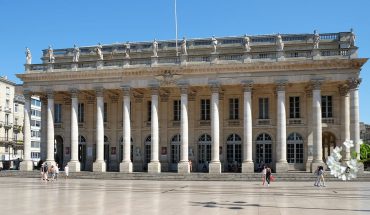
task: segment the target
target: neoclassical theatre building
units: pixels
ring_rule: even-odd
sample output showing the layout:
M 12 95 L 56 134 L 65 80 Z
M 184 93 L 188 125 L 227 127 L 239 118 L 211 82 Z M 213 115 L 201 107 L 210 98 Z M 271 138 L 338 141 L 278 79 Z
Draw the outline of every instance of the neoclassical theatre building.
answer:
M 359 103 L 358 90 L 360 82 L 360 71 L 367 59 L 358 57 L 354 32 L 320 33 L 316 32 L 309 34 L 287 34 L 205 38 L 141 42 L 132 42 L 59 49 L 43 49 L 42 63 L 36 64 L 31 63 L 31 53 L 28 48 L 25 73 L 16 75 L 24 82 L 25 108 L 24 143 L 24 160 L 21 164 L 22 170 L 32 170 L 32 164 L 29 156 L 30 144 L 30 97 L 37 94 L 42 100 L 41 159 L 64 166 L 68 164 L 71 172 L 90 171 L 103 172 L 108 171 L 157 173 L 171 171 L 180 173 L 199 172 L 219 173 L 226 172 L 254 172 L 263 164 L 270 165 L 275 172 L 284 172 L 292 170 L 312 171 L 319 165 L 323 165 L 335 146 L 340 146 L 347 138 L 355 142 L 355 150 L 359 153 Z M 343 159 L 349 159 L 352 152 L 346 151 Z

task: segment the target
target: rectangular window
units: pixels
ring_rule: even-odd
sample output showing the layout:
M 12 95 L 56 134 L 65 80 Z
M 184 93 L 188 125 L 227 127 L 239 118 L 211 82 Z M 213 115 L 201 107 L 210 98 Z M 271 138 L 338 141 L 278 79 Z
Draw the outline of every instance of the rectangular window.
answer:
M 210 120 L 210 100 L 208 99 L 201 99 L 201 114 L 200 119 L 203 120 Z
M 8 87 L 6 87 L 6 95 L 10 95 L 10 88 Z
M 173 112 L 174 116 L 173 120 L 176 121 L 180 121 L 181 119 L 181 100 L 174 100 L 173 105 Z
M 108 120 L 108 112 L 107 103 L 104 103 L 104 122 L 107 122 Z
M 54 122 L 57 123 L 61 123 L 62 121 L 62 104 L 54 104 Z
M 290 118 L 300 118 L 300 104 L 299 97 L 289 97 L 289 104 L 290 114 Z
M 9 123 L 9 114 L 5 114 L 5 125 L 9 125 L 10 121 Z
M 267 98 L 259 98 L 259 119 L 269 119 L 269 99 Z
M 78 106 L 78 121 L 79 123 L 83 123 L 84 121 L 84 103 L 79 103 Z
M 232 120 L 238 120 L 239 118 L 239 99 L 237 98 L 230 98 L 229 101 L 229 119 Z
M 14 107 L 14 112 L 17 113 L 18 111 L 18 104 L 15 104 Z
M 151 122 L 151 103 L 152 105 L 151 101 L 148 101 L 147 104 L 147 121 L 150 122 Z
M 332 96 L 322 96 L 321 100 L 322 110 L 322 118 L 331 118 L 333 117 L 332 110 Z

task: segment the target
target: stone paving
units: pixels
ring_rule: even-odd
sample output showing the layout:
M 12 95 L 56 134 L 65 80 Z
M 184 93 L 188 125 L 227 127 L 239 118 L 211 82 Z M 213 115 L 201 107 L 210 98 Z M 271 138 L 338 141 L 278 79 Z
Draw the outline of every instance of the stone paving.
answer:
M 186 181 L 104 180 L 76 179 L 60 179 L 54 182 L 47 182 L 34 178 L 0 178 L 0 200 L 1 204 L 0 215 L 19 214 L 66 214 L 70 215 L 77 214 L 120 214 L 129 215 L 148 214 L 155 215 L 159 214 L 164 215 L 200 214 L 204 215 L 243 214 L 262 214 L 266 215 L 283 214 L 333 214 L 337 215 L 370 214 L 370 182 L 348 182 L 334 181 L 328 182 L 327 187 L 314 187 L 312 182 L 275 182 L 269 187 L 262 187 L 259 182 L 192 181 Z

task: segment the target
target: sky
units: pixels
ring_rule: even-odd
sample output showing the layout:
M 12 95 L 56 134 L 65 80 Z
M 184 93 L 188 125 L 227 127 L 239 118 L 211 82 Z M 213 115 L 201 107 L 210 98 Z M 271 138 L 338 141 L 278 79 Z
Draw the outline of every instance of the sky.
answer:
M 71 47 L 75 44 L 82 46 L 131 41 L 151 41 L 155 38 L 159 40 L 175 39 L 174 0 L 137 0 L 133 1 L 115 0 L 65 0 L 61 1 L 39 0 L 35 1 L 25 0 L 0 0 L 0 76 L 6 76 L 15 83 L 22 83 L 14 74 L 24 73 L 25 53 L 25 48 L 29 47 L 32 53 L 32 63 L 40 63 L 41 51 L 51 45 L 55 48 L 64 48 Z M 352 27 L 356 35 L 356 44 L 359 48 L 359 57 L 364 58 L 370 57 L 370 0 L 312 0 L 308 1 L 292 0 L 192 0 L 177 0 L 178 30 L 179 37 L 194 38 L 217 36 L 216 37 L 226 36 L 271 34 L 282 33 L 312 33 L 315 29 L 322 33 L 331 33 L 349 31 Z M 362 79 L 360 87 L 360 121 L 370 124 L 370 61 L 363 68 L 360 75 Z

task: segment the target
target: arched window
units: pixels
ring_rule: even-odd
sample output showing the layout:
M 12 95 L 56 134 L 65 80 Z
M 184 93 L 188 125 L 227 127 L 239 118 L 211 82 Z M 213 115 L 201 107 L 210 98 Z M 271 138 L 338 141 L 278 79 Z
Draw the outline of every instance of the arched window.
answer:
M 304 149 L 303 144 L 303 139 L 301 135 L 297 133 L 292 133 L 288 136 L 287 141 L 287 162 L 290 163 L 303 163 L 303 153 Z
M 148 163 L 150 162 L 151 158 L 151 135 L 149 135 L 145 140 L 144 144 L 145 146 L 145 162 Z
M 271 163 L 272 161 L 272 139 L 270 135 L 266 133 L 263 133 L 259 135 L 256 140 L 256 161 L 258 164 L 263 163 Z
M 200 136 L 198 140 L 198 162 L 199 166 L 198 170 L 203 171 L 208 171 L 208 165 L 211 160 L 211 147 L 212 149 L 211 142 L 211 136 L 207 134 L 204 134 Z
M 84 136 L 80 135 L 79 134 L 78 141 L 79 139 L 79 144 L 86 144 L 86 140 Z
M 170 169 L 171 171 L 175 171 L 177 168 L 177 164 L 180 160 L 181 146 L 181 135 L 179 134 L 177 134 L 173 136 L 171 140 L 171 144 L 170 165 Z
M 235 161 L 239 163 L 241 163 L 241 137 L 238 135 L 236 134 L 232 134 L 228 136 L 227 141 L 227 159 L 228 163 L 232 164 Z

